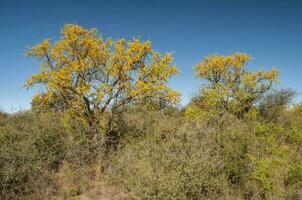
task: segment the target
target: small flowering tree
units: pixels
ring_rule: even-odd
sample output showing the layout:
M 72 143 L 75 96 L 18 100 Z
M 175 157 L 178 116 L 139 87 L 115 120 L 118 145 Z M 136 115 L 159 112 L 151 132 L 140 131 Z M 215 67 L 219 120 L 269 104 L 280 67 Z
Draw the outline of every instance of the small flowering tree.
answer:
M 252 58 L 248 55 L 243 53 L 235 53 L 227 56 L 219 55 L 211 55 L 207 57 L 200 63 L 195 66 L 197 76 L 207 82 L 201 91 L 201 98 L 203 107 L 207 109 L 224 110 L 233 113 L 239 118 L 243 117 L 244 114 L 250 111 L 263 95 L 271 89 L 272 85 L 277 79 L 278 75 L 278 71 L 274 68 L 270 71 L 264 71 L 260 70 L 253 72 L 248 71 L 244 68 L 247 62 Z
M 45 108 L 57 106 L 67 118 L 76 117 L 91 127 L 95 128 L 99 127 L 100 120 L 104 117 L 105 114 L 110 116 L 109 125 L 114 117 L 122 112 L 128 107 L 139 101 L 163 99 L 172 104 L 178 101 L 180 94 L 176 91 L 168 87 L 167 83 L 170 77 L 179 73 L 176 67 L 173 63 L 173 59 L 169 53 L 163 55 L 152 49 L 149 41 L 143 42 L 138 39 L 129 40 L 121 39 L 117 40 L 105 39 L 97 33 L 96 29 L 88 30 L 78 25 L 68 24 L 62 28 L 62 35 L 60 39 L 53 43 L 48 39 L 45 40 L 28 50 L 28 56 L 37 58 L 40 62 L 40 71 L 36 74 L 32 75 L 25 84 L 27 88 L 39 84 L 43 84 L 43 90 L 34 96 L 32 102 L 36 107 Z

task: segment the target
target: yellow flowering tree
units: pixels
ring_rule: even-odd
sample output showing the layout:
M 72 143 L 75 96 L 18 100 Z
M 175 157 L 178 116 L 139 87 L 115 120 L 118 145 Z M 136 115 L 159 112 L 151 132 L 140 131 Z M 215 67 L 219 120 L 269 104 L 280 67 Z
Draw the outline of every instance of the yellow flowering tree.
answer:
M 143 42 L 138 39 L 134 39 L 127 41 L 123 39 L 116 40 L 106 39 L 99 35 L 96 29 L 86 29 L 78 25 L 72 24 L 68 24 L 63 27 L 61 38 L 55 42 L 47 39 L 29 49 L 27 53 L 28 56 L 37 58 L 40 62 L 40 71 L 29 78 L 25 85 L 27 88 L 37 84 L 43 84 L 43 91 L 34 96 L 32 101 L 35 106 L 44 108 L 58 106 L 57 110 L 61 111 L 68 116 L 76 117 L 80 119 L 91 127 L 98 127 L 101 119 L 106 114 L 112 117 L 123 111 L 126 107 L 134 104 L 139 101 L 163 99 L 172 104 L 178 101 L 180 94 L 176 91 L 168 87 L 167 83 L 170 77 L 178 73 L 177 67 L 173 64 L 173 59 L 170 53 L 163 55 L 152 49 L 149 41 Z
M 200 63 L 195 66 L 197 76 L 205 81 L 205 87 L 202 88 L 201 95 L 202 104 L 204 108 L 220 110 L 225 110 L 234 114 L 239 118 L 243 117 L 247 113 L 253 110 L 255 104 L 265 93 L 271 89 L 273 83 L 277 81 L 278 71 L 274 68 L 270 71 L 259 70 L 255 72 L 250 72 L 245 69 L 246 63 L 252 58 L 248 55 L 243 53 L 235 53 L 227 56 L 214 54 L 207 57 Z

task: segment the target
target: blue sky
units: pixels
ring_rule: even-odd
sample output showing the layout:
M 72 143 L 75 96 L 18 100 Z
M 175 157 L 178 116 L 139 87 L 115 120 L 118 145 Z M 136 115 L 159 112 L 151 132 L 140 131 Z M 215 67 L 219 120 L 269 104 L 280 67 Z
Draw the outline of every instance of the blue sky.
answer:
M 248 65 L 249 69 L 270 69 L 273 65 L 281 70 L 280 87 L 291 87 L 300 93 L 302 84 L 302 1 L 281 1 L 275 0 L 270 1 L 210 0 L 206 1 L 198 0 L 157 0 L 149 1 L 127 0 L 95 1 L 91 0 L 81 1 L 63 1 L 0 0 L 0 108 L 8 112 L 29 109 L 31 98 L 35 91 L 23 89 L 24 82 L 30 75 L 38 70 L 37 62 L 26 57 L 24 53 L 27 48 L 46 38 L 58 39 L 62 24 L 69 23 L 76 23 L 88 28 L 96 27 L 105 37 L 119 38 L 124 37 L 130 39 L 137 36 L 144 40 L 151 40 L 154 48 L 162 52 L 172 52 L 181 73 L 170 81 L 171 86 L 181 91 L 183 95 L 182 101 L 183 105 L 189 100 L 191 95 L 197 92 L 201 82 L 195 78 L 192 66 L 200 61 L 203 57 L 212 53 L 227 54 L 239 51 L 251 54 L 254 58 Z M 302 100 L 299 94 L 296 101 Z

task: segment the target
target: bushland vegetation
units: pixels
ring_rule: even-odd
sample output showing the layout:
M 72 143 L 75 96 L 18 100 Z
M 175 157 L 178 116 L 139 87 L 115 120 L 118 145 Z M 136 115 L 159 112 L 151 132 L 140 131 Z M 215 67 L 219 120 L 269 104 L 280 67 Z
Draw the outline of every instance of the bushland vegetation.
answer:
M 168 80 L 179 72 L 170 53 L 162 55 L 152 48 L 151 43 L 135 39 L 127 41 L 123 39 L 116 40 L 106 39 L 99 35 L 95 29 L 89 30 L 78 25 L 68 24 L 62 28 L 62 36 L 58 41 L 45 40 L 28 50 L 28 55 L 37 58 L 40 63 L 40 71 L 26 82 L 25 87 L 40 85 L 40 92 L 33 97 L 31 110 L 9 114 L 0 111 L 0 199 L 169 199 L 173 200 L 222 199 L 282 199 L 295 200 L 302 199 L 302 103 L 293 103 L 296 93 L 290 89 L 277 89 L 279 71 L 275 68 L 268 70 L 249 71 L 245 66 L 252 56 L 239 52 L 229 55 L 210 54 L 194 67 L 197 76 L 201 81 L 201 88 L 186 106 L 178 106 L 180 93 L 168 86 Z

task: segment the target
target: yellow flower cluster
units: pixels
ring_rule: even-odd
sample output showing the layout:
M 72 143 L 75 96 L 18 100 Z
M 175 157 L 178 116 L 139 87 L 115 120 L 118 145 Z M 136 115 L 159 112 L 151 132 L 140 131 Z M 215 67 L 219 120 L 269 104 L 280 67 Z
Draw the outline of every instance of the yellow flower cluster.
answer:
M 278 75 L 279 75 L 278 71 L 274 68 L 270 71 L 265 71 L 261 70 L 254 72 L 249 72 L 244 69 L 245 65 L 251 58 L 249 55 L 242 53 L 235 53 L 227 56 L 214 54 L 207 57 L 200 63 L 195 66 L 198 77 L 207 81 L 207 85 L 203 88 L 202 93 L 204 100 L 203 104 L 207 107 L 215 108 L 219 108 L 223 107 L 228 110 L 238 115 L 242 115 L 243 113 L 247 112 L 253 108 L 253 104 L 259 97 L 259 96 L 267 91 L 271 88 L 273 82 L 277 81 Z
M 86 110 L 95 109 L 95 112 L 102 111 L 102 112 L 117 103 L 129 102 L 147 97 L 161 98 L 174 103 L 179 99 L 180 94 L 166 85 L 170 77 L 178 73 L 177 67 L 174 65 L 172 56 L 169 52 L 163 56 L 152 49 L 150 40 L 143 42 L 137 39 L 127 41 L 123 38 L 118 40 L 104 39 L 99 35 L 95 29 L 88 30 L 78 25 L 68 24 L 62 28 L 62 36 L 59 40 L 52 44 L 48 39 L 33 47 L 28 52 L 28 56 L 32 56 L 42 60 L 40 73 L 35 74 L 27 81 L 26 86 L 29 87 L 39 83 L 46 85 L 46 93 L 52 93 L 61 94 L 66 96 L 65 100 L 69 101 L 70 106 L 84 108 L 86 105 Z M 48 98 L 40 98 L 40 101 L 49 102 Z

